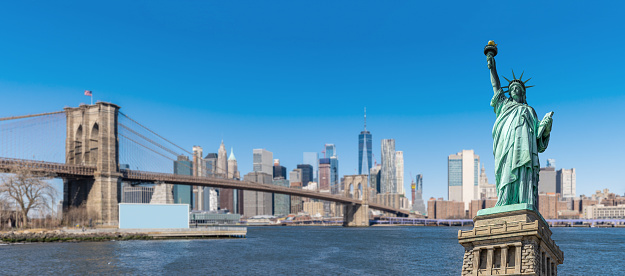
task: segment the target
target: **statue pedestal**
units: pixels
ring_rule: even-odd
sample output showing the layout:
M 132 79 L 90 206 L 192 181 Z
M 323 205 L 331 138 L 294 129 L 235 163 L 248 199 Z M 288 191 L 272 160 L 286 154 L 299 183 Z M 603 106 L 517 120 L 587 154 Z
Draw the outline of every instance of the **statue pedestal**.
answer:
M 541 215 L 521 204 L 498 207 L 486 209 L 474 218 L 474 230 L 465 231 L 459 230 L 458 235 L 459 243 L 465 248 L 462 271 L 462 275 L 557 275 L 557 265 L 563 264 L 563 253 L 551 238 L 552 233 Z

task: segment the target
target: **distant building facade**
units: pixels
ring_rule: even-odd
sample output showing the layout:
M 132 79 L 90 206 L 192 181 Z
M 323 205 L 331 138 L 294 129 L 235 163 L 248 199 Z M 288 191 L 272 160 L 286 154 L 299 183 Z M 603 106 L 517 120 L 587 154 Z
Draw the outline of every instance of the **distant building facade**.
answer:
M 253 149 L 253 172 L 262 172 L 269 175 L 273 177 L 273 153 L 264 149 Z
M 273 193 L 259 192 L 255 191 L 243 190 L 243 216 L 247 217 L 251 217 L 259 215 L 273 215 Z M 273 184 L 273 180 L 271 175 L 264 172 L 250 172 L 244 176 L 244 181 L 246 181 L 264 184 Z
M 468 210 L 472 199 L 479 199 L 478 187 L 479 181 L 479 165 L 480 161 L 479 156 L 475 154 L 473 150 L 464 150 L 456 154 L 448 155 L 448 199 L 451 201 L 461 201 L 465 203 L 465 210 Z
M 381 189 L 380 193 L 397 193 L 397 175 L 396 162 L 395 143 L 395 139 L 383 139 L 381 143 Z
M 286 172 L 286 167 L 280 165 L 280 161 L 279 159 L 275 159 L 274 161 L 273 170 L 273 175 L 274 179 L 279 178 L 287 179 L 288 176 Z
M 442 198 L 437 199 L 431 198 L 428 202 L 427 210 L 429 219 L 463 219 L 466 217 L 465 212 L 465 204 L 460 201 L 447 201 Z
M 189 204 L 190 210 L 193 208 L 193 193 L 192 186 L 188 185 L 174 185 L 173 190 L 174 199 L 174 203 L 179 204 Z M 184 175 L 193 176 L 193 167 L 192 163 L 187 156 L 180 155 L 174 163 L 174 174 L 180 175 Z
M 478 186 L 479 193 L 478 197 L 481 199 L 493 198 L 497 198 L 496 187 L 496 186 L 497 185 L 488 183 L 488 178 L 486 174 L 484 166 L 482 166 L 482 167 L 479 179 L 479 188 Z
M 402 194 L 400 195 L 405 195 L 404 182 L 404 164 L 403 151 L 396 151 L 396 175 L 397 189 L 397 193 Z
M 576 173 L 575 168 L 569 169 L 571 170 L 565 169 L 561 169 L 557 171 L 556 175 L 556 179 L 557 185 L 561 187 L 562 193 L 562 197 L 566 199 L 576 197 Z
M 381 184 L 381 165 L 379 164 L 374 167 L 370 169 L 370 181 L 371 187 L 375 189 L 376 194 L 377 194 L 381 193 L 382 189 Z
M 303 155 L 303 163 L 301 164 L 307 164 L 312 166 L 312 170 L 313 176 L 311 181 L 318 181 L 318 166 L 319 154 L 316 152 L 304 152 Z
M 273 193 L 273 216 L 285 216 L 290 214 L 290 206 L 291 208 L 290 196 L 288 195 Z M 290 187 L 290 182 L 282 177 L 278 177 L 273 179 L 273 184 L 279 186 L 286 187 Z
M 319 180 L 320 190 L 326 191 L 330 191 L 331 185 L 331 168 L 330 159 L 328 158 L 323 158 L 319 159 Z
M 307 186 L 309 182 L 313 182 L 313 166 L 312 166 L 308 164 L 298 164 L 296 168 L 301 170 L 301 179 L 302 187 L 306 187 Z
M 370 132 L 366 128 L 366 109 L 365 107 L 364 126 L 364 130 L 359 133 L 358 140 L 358 173 L 359 175 L 363 174 L 368 174 L 372 166 L 372 136 Z

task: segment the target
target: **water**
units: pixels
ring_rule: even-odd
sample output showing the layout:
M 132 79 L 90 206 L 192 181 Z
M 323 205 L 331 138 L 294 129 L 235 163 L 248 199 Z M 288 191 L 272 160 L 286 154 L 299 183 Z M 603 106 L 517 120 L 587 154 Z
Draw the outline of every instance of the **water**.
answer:
M 457 231 L 470 229 L 455 227 L 380 227 L 358 228 L 326 227 L 249 227 L 247 239 L 213 240 L 183 240 L 29 244 L 0 246 L 0 275 L 75 274 L 146 274 L 253 275 L 265 274 L 292 275 L 350 274 L 361 275 L 460 275 L 463 249 L 457 242 Z M 559 266 L 559 275 L 621 275 L 625 268 L 623 257 L 625 250 L 625 228 L 552 228 L 553 238 L 565 253 L 565 263 Z

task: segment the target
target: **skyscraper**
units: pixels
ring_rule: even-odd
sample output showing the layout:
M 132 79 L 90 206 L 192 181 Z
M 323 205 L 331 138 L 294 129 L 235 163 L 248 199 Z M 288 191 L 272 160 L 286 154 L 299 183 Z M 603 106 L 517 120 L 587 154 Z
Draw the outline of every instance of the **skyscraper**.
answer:
M 273 177 L 273 153 L 264 149 L 253 149 L 253 172 L 262 172 L 267 174 Z
M 211 175 L 215 174 L 216 170 L 217 162 L 218 158 L 218 154 L 216 153 L 209 153 L 205 156 L 204 160 L 206 167 L 207 175 Z
M 277 179 L 281 177 L 284 179 L 287 179 L 286 169 L 285 167 L 280 165 L 280 161 L 279 159 L 275 159 L 274 161 L 273 172 L 273 178 L 276 179 Z
M 285 216 L 289 214 L 291 205 L 290 200 L 290 196 L 288 195 L 273 193 L 273 215 L 278 216 Z M 284 187 L 289 187 L 290 185 L 289 181 L 283 177 L 278 177 L 273 179 L 273 184 Z
M 329 159 L 330 163 L 330 187 L 334 187 L 338 186 L 339 182 L 339 162 L 335 144 L 326 144 L 325 147 L 325 157 Z
M 323 158 L 319 159 L 319 184 L 320 190 L 324 190 L 323 191 L 327 190 L 329 191 L 331 187 L 331 170 L 330 159 L 328 158 Z
M 565 169 L 561 169 L 557 171 L 556 178 L 557 186 L 561 187 L 562 197 L 566 199 L 568 198 L 572 198 L 576 196 L 576 174 L 575 167 L 569 170 Z
M 479 183 L 479 156 L 475 154 L 473 150 L 464 150 L 458 153 L 448 156 L 448 199 L 451 201 L 461 201 L 465 203 L 465 210 L 469 209 L 470 204 L 472 199 L 479 199 L 478 187 Z
M 318 181 L 318 166 L 319 154 L 316 152 L 304 152 L 303 155 L 303 163 L 301 164 L 308 164 L 312 166 L 313 168 L 313 180 L 310 181 Z
M 372 136 L 370 132 L 366 128 L 366 109 L 365 107 L 364 124 L 364 130 L 359 133 L 358 140 L 359 138 L 358 149 L 359 154 L 358 161 L 358 174 L 368 174 L 372 165 Z
M 382 188 L 381 187 L 381 166 L 382 165 L 378 164 L 376 166 L 370 169 L 370 187 L 374 189 L 376 193 L 377 194 L 381 193 Z
M 273 193 L 261 192 L 245 190 L 243 192 L 243 198 L 244 202 L 243 206 L 243 215 L 249 217 L 260 215 L 273 215 Z M 244 181 L 246 181 L 264 184 L 273 184 L 273 180 L 271 175 L 261 171 L 256 171 L 248 173 L 244 177 Z
M 223 178 L 227 178 L 228 173 L 227 166 L 227 153 L 222 139 L 218 152 L 217 167 L 216 166 L 215 176 Z
M 405 195 L 404 184 L 404 164 L 403 151 L 396 151 L 396 171 L 397 177 L 396 175 L 397 181 L 397 192 L 395 193 L 399 193 L 401 195 Z
M 298 163 L 297 168 L 301 170 L 301 179 L 302 187 L 306 187 L 310 181 L 311 182 L 313 179 L 313 174 L 312 172 L 313 168 L 311 165 L 305 164 L 299 164 Z
M 397 178 L 396 162 L 395 143 L 395 139 L 383 139 L 381 143 L 381 193 L 397 193 Z
M 174 185 L 173 190 L 174 199 L 174 203 L 179 204 L 189 204 L 189 208 L 192 209 L 193 207 L 193 195 L 192 186 L 188 185 Z M 193 167 L 192 163 L 187 156 L 180 155 L 174 163 L 174 174 L 180 175 L 184 175 L 193 176 Z
M 219 189 L 219 194 L 215 189 L 211 188 L 211 196 L 219 199 L 219 208 L 226 209 L 232 213 L 240 213 L 241 211 L 239 207 L 239 200 L 241 192 L 236 189 L 229 189 L 223 188 Z M 227 161 L 227 179 L 240 179 L 240 174 L 238 170 L 238 163 L 235 156 L 232 147 L 231 150 L 230 155 Z M 210 207 L 213 208 L 213 206 Z
M 239 179 L 240 177 L 238 169 L 238 164 L 236 158 L 234 154 L 233 148 L 231 148 L 230 156 L 229 157 L 227 161 L 228 172 L 227 173 L 228 177 L 226 178 L 231 179 Z

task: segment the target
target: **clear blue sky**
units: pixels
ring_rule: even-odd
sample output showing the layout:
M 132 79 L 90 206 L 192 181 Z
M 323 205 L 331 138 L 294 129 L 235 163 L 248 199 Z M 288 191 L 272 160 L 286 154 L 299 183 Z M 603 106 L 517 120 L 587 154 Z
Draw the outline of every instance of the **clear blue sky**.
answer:
M 325 143 L 335 143 L 340 161 L 340 174 L 354 174 L 357 167 L 357 135 L 363 128 L 362 115 L 365 105 L 368 112 L 368 128 L 373 134 L 375 156 L 379 163 L 381 138 L 395 138 L 397 150 L 404 150 L 406 185 L 408 191 L 411 175 L 424 174 L 424 197 L 447 197 L 447 156 L 463 149 L 474 149 L 487 169 L 490 182 L 494 182 L 491 129 L 495 118 L 489 103 L 493 93 L 482 47 L 492 38 L 500 45 L 496 63 L 501 75 L 510 76 L 510 68 L 532 78 L 527 100 L 540 116 L 554 110 L 554 125 L 549 148 L 541 156 L 542 165 L 547 158 L 555 158 L 558 168 L 577 168 L 577 194 L 588 194 L 606 187 L 620 194 L 625 193 L 624 158 L 625 91 L 623 84 L 625 5 L 620 1 L 516 2 L 506 5 L 501 2 L 349 1 L 242 1 L 162 2 L 158 1 L 56 2 L 11 1 L 0 8 L 0 117 L 54 111 L 89 101 L 82 91 L 93 90 L 94 99 L 119 104 L 123 112 L 186 148 L 202 145 L 205 153 L 216 152 L 222 138 L 227 148 L 234 147 L 242 175 L 252 170 L 252 148 L 266 148 L 290 170 L 302 161 L 302 152 L 321 151 Z

